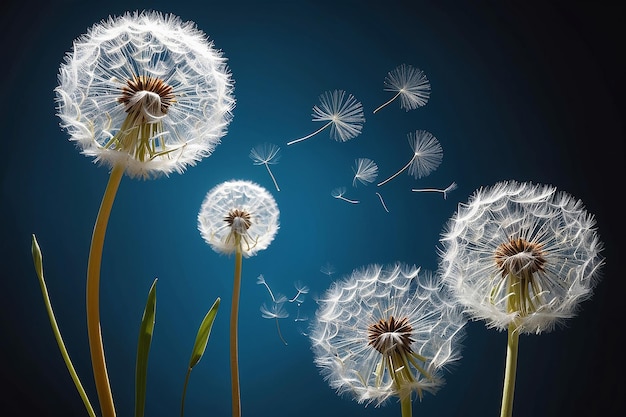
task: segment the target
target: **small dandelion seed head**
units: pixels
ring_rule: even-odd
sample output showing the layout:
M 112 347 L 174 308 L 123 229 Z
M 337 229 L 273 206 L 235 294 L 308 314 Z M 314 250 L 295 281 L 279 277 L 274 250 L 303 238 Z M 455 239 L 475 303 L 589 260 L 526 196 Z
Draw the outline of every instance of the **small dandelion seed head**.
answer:
M 271 194 L 264 188 L 252 182 L 244 180 L 233 180 L 219 184 L 208 192 L 201 206 L 198 216 L 198 228 L 203 238 L 217 253 L 230 254 L 240 250 L 244 256 L 249 257 L 268 247 L 273 240 L 279 228 L 279 212 L 277 204 Z M 264 282 L 263 276 L 259 276 L 258 282 Z

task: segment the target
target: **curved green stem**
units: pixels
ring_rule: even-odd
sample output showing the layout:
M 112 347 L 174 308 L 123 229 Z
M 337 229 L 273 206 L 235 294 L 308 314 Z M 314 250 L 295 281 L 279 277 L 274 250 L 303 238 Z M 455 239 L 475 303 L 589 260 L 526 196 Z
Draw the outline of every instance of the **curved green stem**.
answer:
M 99 286 L 102 255 L 106 230 L 113 203 L 125 168 L 124 164 L 118 164 L 113 167 L 101 204 L 94 227 L 92 237 L 87 270 L 86 301 L 87 326 L 92 365 L 97 393 L 103 417 L 115 417 L 116 414 L 106 366 L 100 323 L 99 298 Z
M 181 404 L 181 417 L 185 416 L 184 415 L 184 406 L 186 394 L 186 392 L 189 380 L 192 367 L 188 367 L 188 369 L 185 378 L 183 389 Z
M 505 374 L 501 410 L 500 417 L 512 417 L 513 402 L 516 374 L 519 338 L 519 332 L 515 324 L 511 323 L 508 329 L 507 350 Z
M 39 280 L 44 301 L 54 335 L 68 370 L 90 417 L 96 417 L 94 410 L 81 383 L 70 358 L 59 329 L 51 304 L 43 273 L 43 269 L 41 252 L 38 244 L 35 235 L 32 235 L 32 251 L 36 269 Z
M 233 417 L 241 417 L 240 387 L 239 382 L 238 351 L 238 317 L 239 301 L 241 281 L 242 257 L 241 245 L 237 244 L 237 249 L 235 253 L 235 264 L 233 292 L 230 321 L 230 357 L 231 379 L 232 401 L 232 413 Z

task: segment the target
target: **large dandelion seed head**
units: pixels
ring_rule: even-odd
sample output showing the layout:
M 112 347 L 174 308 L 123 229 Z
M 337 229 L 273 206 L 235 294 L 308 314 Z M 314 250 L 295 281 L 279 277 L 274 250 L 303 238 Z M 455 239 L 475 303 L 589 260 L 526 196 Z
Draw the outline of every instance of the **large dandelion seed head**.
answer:
M 460 204 L 457 211 L 447 224 L 442 234 L 441 273 L 456 297 L 474 318 L 485 320 L 489 327 L 506 330 L 512 322 L 521 333 L 538 333 L 550 331 L 559 323 L 574 316 L 581 302 L 590 297 L 599 277 L 605 259 L 600 255 L 603 247 L 596 230 L 594 217 L 585 210 L 582 202 L 552 186 L 526 182 L 506 181 L 477 190 L 470 198 L 467 204 Z
M 316 364 L 331 387 L 341 394 L 351 394 L 358 403 L 374 403 L 379 406 L 392 396 L 403 398 L 415 392 L 421 397 L 424 391 L 434 393 L 444 384 L 443 369 L 460 358 L 460 343 L 465 322 L 463 314 L 451 301 L 442 280 L 432 274 L 414 266 L 398 263 L 386 266 L 370 265 L 356 270 L 348 277 L 333 284 L 320 299 L 310 337 Z
M 73 48 L 65 57 L 58 74 L 59 84 L 55 89 L 57 109 L 61 127 L 67 131 L 82 153 L 109 167 L 123 163 L 129 176 L 147 178 L 174 172 L 184 173 L 185 168 L 210 155 L 226 133 L 235 103 L 233 95 L 233 82 L 224 57 L 192 22 L 184 22 L 174 15 L 164 15 L 158 12 L 130 12 L 121 16 L 105 20 L 91 27 L 88 32 L 74 41 Z
M 246 257 L 255 255 L 258 251 L 266 249 L 273 240 L 279 228 L 279 210 L 273 197 L 266 189 L 252 182 L 243 180 L 231 180 L 218 185 L 209 191 L 205 197 L 198 215 L 198 228 L 205 241 L 218 253 L 227 254 L 233 253 L 239 248 Z

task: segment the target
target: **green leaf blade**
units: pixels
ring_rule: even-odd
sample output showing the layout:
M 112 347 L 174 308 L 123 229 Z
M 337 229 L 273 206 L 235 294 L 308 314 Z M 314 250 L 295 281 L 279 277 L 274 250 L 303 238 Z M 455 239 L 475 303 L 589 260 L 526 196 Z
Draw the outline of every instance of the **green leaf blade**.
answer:
M 205 316 L 199 328 L 193 348 L 189 366 L 190 369 L 194 367 L 201 359 L 205 351 L 213 324 L 221 301 L 219 296 Z
M 142 319 L 139 332 L 136 364 L 135 405 L 135 417 L 144 417 L 145 406 L 147 379 L 147 369 L 149 352 L 155 323 L 156 309 L 156 287 L 157 279 L 155 279 L 150 289 L 147 300 Z

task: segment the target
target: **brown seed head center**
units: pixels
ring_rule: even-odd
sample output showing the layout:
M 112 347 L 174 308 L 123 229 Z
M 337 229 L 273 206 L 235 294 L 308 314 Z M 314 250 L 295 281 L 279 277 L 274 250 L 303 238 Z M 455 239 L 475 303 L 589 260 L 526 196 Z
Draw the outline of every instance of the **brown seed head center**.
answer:
M 247 231 L 250 227 L 252 223 L 250 214 L 246 211 L 237 209 L 232 209 L 224 219 L 230 227 L 240 228 L 244 230 L 237 230 L 241 233 Z
M 398 320 L 391 315 L 388 320 L 381 319 L 376 323 L 371 324 L 368 328 L 368 345 L 370 345 L 383 354 L 390 354 L 390 351 L 402 351 L 406 353 L 412 353 L 411 344 L 415 341 L 410 337 L 413 330 L 407 317 L 402 318 Z
M 137 105 L 142 105 L 142 98 L 148 95 L 152 95 L 159 100 L 159 107 L 160 115 L 165 115 L 174 100 L 173 88 L 162 80 L 151 76 L 139 75 L 141 76 L 135 76 L 131 79 L 127 80 L 126 85 L 122 87 L 122 96 L 117 100 L 125 105 L 127 113 L 136 110 Z
M 525 272 L 532 274 L 539 271 L 543 271 L 546 263 L 542 244 L 530 242 L 522 238 L 516 238 L 500 245 L 495 252 L 495 261 L 503 277 L 511 273 L 519 275 Z

